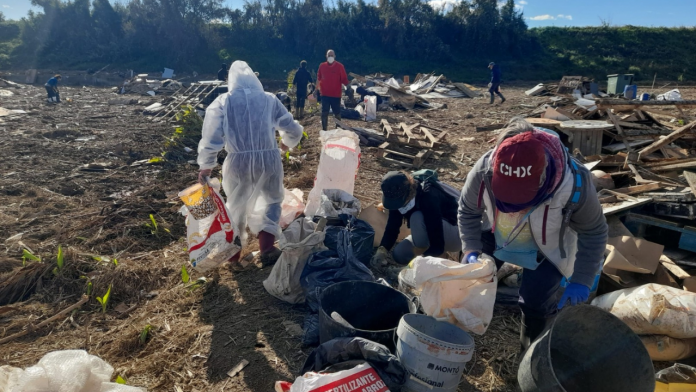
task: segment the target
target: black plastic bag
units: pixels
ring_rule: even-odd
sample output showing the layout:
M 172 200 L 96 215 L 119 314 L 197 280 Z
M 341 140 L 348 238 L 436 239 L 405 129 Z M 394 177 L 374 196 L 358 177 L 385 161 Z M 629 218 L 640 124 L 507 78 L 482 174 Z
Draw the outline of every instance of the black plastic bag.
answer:
M 338 240 L 336 244 L 336 250 L 327 250 L 314 253 L 309 257 L 301 276 L 301 284 L 306 293 L 306 303 L 315 314 L 319 309 L 319 295 L 323 289 L 335 283 L 346 281 L 375 281 L 374 276 L 370 270 L 354 256 L 353 249 L 350 242 L 351 234 L 348 227 L 339 227 L 335 235 Z
M 346 229 L 350 232 L 350 240 L 355 257 L 367 267 L 373 254 L 373 247 L 375 232 L 371 225 L 365 221 L 358 219 L 353 216 L 345 214 L 340 214 L 339 217 L 342 223 L 336 226 L 327 226 L 325 231 L 326 233 L 324 241 L 324 245 L 331 250 L 337 250 L 338 246 L 338 234 L 341 230 Z
M 384 345 L 362 338 L 336 338 L 318 346 L 307 359 L 302 369 L 301 374 L 311 371 L 319 372 L 338 364 L 350 362 L 349 366 L 354 368 L 356 360 L 369 363 L 376 371 L 385 383 L 390 391 L 395 392 L 399 391 L 408 378 L 408 373 L 397 357 L 391 354 L 390 350 Z
M 656 380 L 658 383 L 667 384 L 677 383 L 684 384 L 696 384 L 696 368 L 683 364 L 677 363 L 670 367 L 662 370 L 656 373 Z
M 303 337 L 303 345 L 308 346 L 314 346 L 320 343 L 320 338 L 319 315 L 316 313 L 311 313 L 306 316 L 303 325 L 304 334 Z

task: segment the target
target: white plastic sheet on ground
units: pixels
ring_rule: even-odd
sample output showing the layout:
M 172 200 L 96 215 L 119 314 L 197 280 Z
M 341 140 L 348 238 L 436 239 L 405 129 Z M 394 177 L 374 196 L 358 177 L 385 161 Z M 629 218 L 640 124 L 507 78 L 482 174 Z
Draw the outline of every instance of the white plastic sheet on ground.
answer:
M 293 221 L 279 238 L 279 247 L 282 253 L 268 277 L 263 284 L 268 293 L 281 300 L 294 304 L 304 302 L 305 295 L 300 283 L 301 274 L 311 253 L 327 249 L 323 244 L 325 232 L 315 232 L 316 224 L 307 217 Z
M 305 210 L 305 215 L 311 217 L 315 216 L 320 204 L 323 189 L 340 189 L 352 195 L 354 190 L 355 180 L 360 161 L 360 153 L 359 138 L 356 133 L 346 130 L 320 131 L 320 138 L 322 142 L 322 149 L 314 186 L 309 194 Z
M 7 366 L 0 367 L 0 391 L 7 392 L 141 392 L 145 389 L 110 382 L 114 372 L 114 368 L 103 360 L 82 350 L 65 350 L 51 352 L 45 355 L 36 365 L 29 367 L 24 370 Z
M 399 282 L 402 289 L 410 288 L 420 293 L 420 304 L 427 315 L 432 316 L 439 320 L 449 322 L 458 326 L 466 331 L 481 335 L 486 331 L 492 318 L 497 288 L 497 282 L 495 262 L 490 256 L 482 255 L 479 259 L 481 263 L 471 264 L 463 264 L 454 261 L 433 257 L 416 257 L 407 268 L 402 271 L 399 276 Z
M 365 117 L 366 121 L 377 121 L 377 96 L 365 96 L 365 107 L 366 113 Z
M 684 339 L 696 337 L 696 293 L 652 283 L 637 287 L 613 292 L 597 297 L 592 301 L 592 305 L 599 307 L 612 313 L 624 322 L 638 335 L 664 335 L 674 338 Z
M 683 100 L 682 96 L 679 90 L 678 89 L 674 89 L 662 94 L 659 95 L 655 98 L 659 101 L 679 101 Z
M 281 229 L 285 229 L 304 211 L 305 205 L 303 201 L 304 194 L 302 190 L 296 188 L 291 191 L 287 189 L 284 190 L 284 199 L 282 203 L 282 210 L 280 220 L 279 222 Z

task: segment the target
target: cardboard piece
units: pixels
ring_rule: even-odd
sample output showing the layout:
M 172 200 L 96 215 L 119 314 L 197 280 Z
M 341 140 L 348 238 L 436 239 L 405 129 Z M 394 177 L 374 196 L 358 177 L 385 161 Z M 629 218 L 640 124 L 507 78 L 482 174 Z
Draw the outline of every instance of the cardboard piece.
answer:
M 690 292 L 696 292 L 696 276 L 692 276 L 683 280 L 683 289 Z
M 363 209 L 357 218 L 363 220 L 372 226 L 375 232 L 373 247 L 377 247 L 380 245 L 388 219 L 388 212 L 384 212 L 374 206 L 370 206 Z M 397 242 L 401 241 L 412 233 L 410 231 L 405 222 L 401 226 L 399 235 L 397 238 Z
M 615 270 L 634 272 L 644 274 L 654 274 L 657 270 L 664 246 L 639 238 L 635 238 L 631 236 L 622 236 L 610 238 L 607 243 L 607 250 L 608 254 L 604 264 L 604 268 L 609 268 Z
M 570 118 L 560 113 L 556 110 L 550 107 L 546 108 L 546 112 L 542 114 L 542 117 L 547 119 L 551 119 L 561 121 L 566 121 L 571 120 Z

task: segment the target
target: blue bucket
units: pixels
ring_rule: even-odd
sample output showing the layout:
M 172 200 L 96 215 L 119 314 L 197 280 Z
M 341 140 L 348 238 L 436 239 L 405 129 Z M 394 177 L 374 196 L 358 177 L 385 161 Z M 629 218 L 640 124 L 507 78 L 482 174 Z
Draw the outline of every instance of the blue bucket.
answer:
M 635 99 L 637 95 L 637 85 L 626 85 L 624 89 L 624 98 L 631 100 Z
M 649 101 L 650 99 L 650 94 L 646 93 L 642 93 L 640 97 L 640 101 Z

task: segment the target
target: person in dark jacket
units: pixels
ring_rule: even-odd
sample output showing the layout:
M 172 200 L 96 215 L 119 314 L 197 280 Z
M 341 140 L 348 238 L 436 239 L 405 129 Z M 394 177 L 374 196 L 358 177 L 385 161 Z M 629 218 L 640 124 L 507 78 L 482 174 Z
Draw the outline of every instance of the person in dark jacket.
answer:
M 491 62 L 488 67 L 491 71 L 491 81 L 489 84 L 489 92 L 491 96 L 490 104 L 493 104 L 495 99 L 495 95 L 498 95 L 501 99 L 501 104 L 505 102 L 506 98 L 501 94 L 499 88 L 502 81 L 502 74 L 499 66 L 493 62 Z
M 411 235 L 407 237 L 394 248 L 392 254 L 394 261 L 402 265 L 408 264 L 416 255 L 431 256 L 440 256 L 445 252 L 458 252 L 462 249 L 457 224 L 457 200 L 451 195 L 445 192 L 439 184 L 428 181 L 422 183 L 408 174 L 401 172 L 393 171 L 388 173 L 383 177 L 381 187 L 383 194 L 383 205 L 389 212 L 388 220 L 380 246 L 371 261 L 371 265 L 378 269 L 385 266 L 388 252 L 395 244 L 404 219 L 411 230 Z
M 49 79 L 45 85 L 48 97 L 48 102 L 55 102 L 59 104 L 60 100 L 59 92 L 57 87 L 58 83 L 62 79 L 61 75 L 57 74 L 55 76 Z
M 306 68 L 307 63 L 304 59 L 300 62 L 300 66 L 296 72 L 293 79 L 293 85 L 296 86 L 296 118 L 300 119 L 303 117 L 304 111 L 305 102 L 308 95 L 308 92 L 307 88 L 308 84 L 313 83 L 313 79 L 311 75 Z
M 227 80 L 228 70 L 227 71 L 227 66 L 224 62 L 222 65 L 221 63 L 221 68 L 218 72 L 217 76 L 217 80 L 223 81 Z
M 479 159 L 468 175 L 459 200 L 458 222 L 464 256 L 463 263 L 477 263 L 480 252 L 493 256 L 499 268 L 505 262 L 523 267 L 523 277 L 519 293 L 519 305 L 522 312 L 520 339 L 522 348 L 526 349 L 552 322 L 558 311 L 565 306 L 586 302 L 603 263 L 608 231 L 607 224 L 589 171 L 570 157 L 557 134 L 551 131 L 534 127 L 522 118 L 512 120 L 501 134 L 495 147 Z M 564 276 L 569 283 L 559 301 L 558 294 Z

